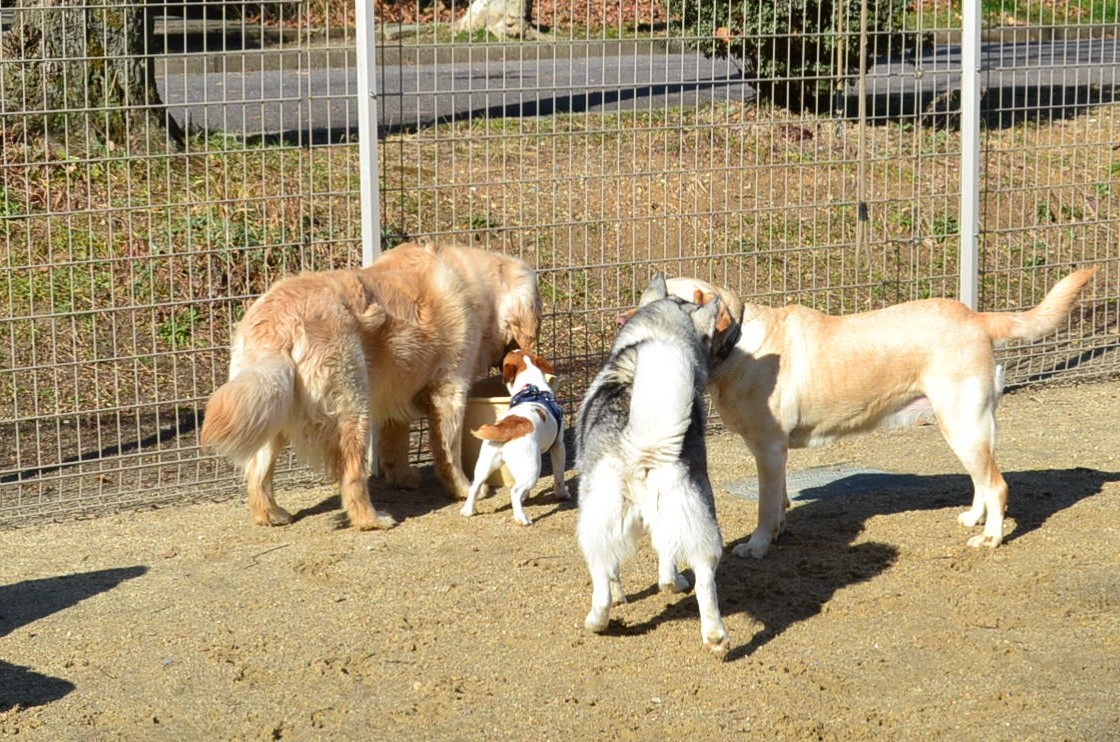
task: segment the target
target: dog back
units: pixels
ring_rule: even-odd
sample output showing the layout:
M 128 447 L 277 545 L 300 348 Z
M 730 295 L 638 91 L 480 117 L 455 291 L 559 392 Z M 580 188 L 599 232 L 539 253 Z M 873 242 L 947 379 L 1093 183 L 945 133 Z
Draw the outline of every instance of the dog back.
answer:
M 605 457 L 613 459 L 631 475 L 639 479 L 653 469 L 686 458 L 688 469 L 696 474 L 706 474 L 704 435 L 705 413 L 701 397 L 707 381 L 706 354 L 690 316 L 672 299 L 646 305 L 622 327 L 606 364 L 591 385 L 581 407 L 577 423 L 577 451 L 581 469 L 588 470 Z

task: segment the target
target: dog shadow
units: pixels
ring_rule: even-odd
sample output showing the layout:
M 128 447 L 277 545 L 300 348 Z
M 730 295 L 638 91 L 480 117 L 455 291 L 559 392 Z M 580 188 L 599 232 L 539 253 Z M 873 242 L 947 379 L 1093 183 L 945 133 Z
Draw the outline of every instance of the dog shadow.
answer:
M 138 577 L 148 572 L 146 566 L 133 566 L 32 580 L 27 580 L 8 585 L 0 585 L 0 638 L 30 623 L 70 607 L 94 595 L 111 590 L 124 581 Z M 47 676 L 28 668 L 0 660 L 0 713 L 16 706 L 27 707 L 41 705 L 60 699 L 75 689 L 74 684 L 64 679 Z
M 422 468 L 423 479 L 416 488 L 404 488 L 390 487 L 382 478 L 371 478 L 369 489 L 372 504 L 377 511 L 390 515 L 399 523 L 409 519 L 419 517 L 458 502 L 429 469 Z M 342 507 L 340 494 L 336 491 L 315 504 L 292 513 L 292 523 L 308 518 L 325 515 L 333 517 L 335 529 L 342 530 L 350 527 L 349 520 Z
M 382 478 L 371 479 L 370 492 L 372 503 L 377 510 L 393 517 L 399 524 L 409 519 L 419 517 L 453 506 L 457 511 L 463 502 L 453 496 L 436 476 L 432 467 L 420 467 L 423 477 L 420 485 L 413 489 L 389 487 Z M 553 494 L 551 470 L 546 470 L 528 497 L 526 504 L 537 505 L 552 503 L 556 506 L 547 511 L 532 514 L 533 521 L 538 522 L 565 510 L 575 507 L 574 495 L 576 483 L 567 481 L 568 492 L 573 494 L 571 500 L 556 500 Z M 349 521 L 342 508 L 340 495 L 336 492 L 316 503 L 292 513 L 292 523 L 315 516 L 330 515 L 334 517 L 334 528 L 341 530 L 349 527 Z M 509 487 L 492 488 L 483 502 L 497 498 L 505 503 L 494 508 L 493 512 L 508 514 L 513 510 L 509 500 Z
M 378 511 L 385 512 L 394 518 L 399 524 L 408 519 L 423 516 L 450 506 L 461 507 L 462 502 L 453 496 L 436 475 L 434 464 L 418 466 L 422 476 L 421 484 L 414 489 L 390 487 L 382 477 L 370 477 L 369 489 L 372 504 Z M 555 508 L 532 516 L 534 522 L 546 519 L 558 513 L 575 507 L 579 476 L 570 476 L 574 466 L 575 434 L 573 430 L 565 429 L 566 456 L 564 474 L 570 499 L 565 501 L 554 499 L 551 459 L 543 454 L 540 477 L 530 493 L 525 504 L 555 503 Z M 292 523 L 309 517 L 332 514 L 335 518 L 334 526 L 340 530 L 349 527 L 349 520 L 341 510 L 341 497 L 336 492 L 311 506 L 292 513 Z M 509 501 L 509 488 L 505 486 L 498 488 L 491 486 L 485 501 L 496 497 L 505 499 L 504 505 L 495 508 L 494 512 L 509 512 L 513 509 Z
M 796 624 L 816 616 L 838 590 L 875 578 L 890 569 L 899 557 L 899 549 L 888 543 L 873 542 L 855 543 L 870 517 L 923 510 L 949 510 L 946 516 L 953 519 L 971 503 L 972 484 L 966 475 L 917 476 L 875 472 L 854 474 L 820 486 L 804 488 L 796 497 L 784 531 L 762 560 L 736 558 L 730 550 L 747 540 L 747 536 L 728 543 L 716 575 L 722 614 L 747 613 L 763 626 L 747 642 L 734 646 L 726 659 L 746 658 Z M 1004 538 L 1005 546 L 1040 528 L 1054 515 L 1100 492 L 1106 483 L 1120 481 L 1120 473 L 1078 468 L 1059 470 L 1039 470 L 1003 473 L 1010 489 L 1008 518 L 1015 526 Z M 644 623 L 621 626 L 612 621 L 611 634 L 644 634 L 662 623 L 698 618 L 696 598 L 690 592 Z M 657 593 L 656 585 L 627 597 L 631 602 Z M 959 549 L 966 550 L 966 529 L 960 528 Z

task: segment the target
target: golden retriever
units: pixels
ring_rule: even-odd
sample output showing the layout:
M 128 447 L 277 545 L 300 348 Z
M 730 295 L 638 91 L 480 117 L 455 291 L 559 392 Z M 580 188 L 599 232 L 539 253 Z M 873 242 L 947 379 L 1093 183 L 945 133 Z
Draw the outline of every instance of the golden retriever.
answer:
M 518 259 L 471 248 L 406 243 L 388 251 L 367 268 L 302 274 L 282 280 L 252 304 L 237 329 L 232 345 L 229 381 L 216 390 L 207 404 L 201 436 L 203 446 L 225 456 L 244 471 L 251 514 L 259 525 L 289 524 L 291 517 L 273 498 L 272 483 L 275 461 L 288 441 L 301 459 L 336 481 L 351 525 L 362 530 L 393 526 L 394 519 L 373 509 L 368 490 L 371 443 L 378 440 L 386 481 L 395 486 L 415 486 L 419 475 L 408 463 L 410 421 L 421 414 L 430 418 L 432 452 L 439 477 L 458 498 L 465 498 L 470 487 L 460 465 L 460 437 L 469 383 L 502 359 L 507 346 L 535 347 L 541 307 L 534 272 Z
M 886 426 L 910 424 L 928 410 L 934 413 L 943 436 L 972 479 L 974 492 L 971 508 L 958 517 L 966 528 L 984 523 L 983 533 L 969 538 L 968 545 L 995 547 L 1001 543 L 1008 488 L 994 459 L 995 411 L 1002 388 L 1002 369 L 994 363 L 993 345 L 1010 339 L 1034 340 L 1057 330 L 1066 320 L 1080 293 L 1098 268 L 1079 269 L 1056 284 L 1037 307 L 1025 312 L 976 312 L 957 301 L 943 298 L 912 301 L 879 310 L 834 317 L 800 305 L 777 308 L 728 301 L 728 291 L 698 279 L 679 278 L 669 282 L 669 290 L 683 298 L 720 295 L 741 322 L 741 334 L 732 353 L 713 370 L 708 388 L 723 422 L 743 438 L 756 460 L 759 479 L 758 525 L 747 542 L 734 547 L 735 556 L 762 558 L 783 526 L 789 504 L 785 479 L 788 449 L 824 444 L 843 436 Z

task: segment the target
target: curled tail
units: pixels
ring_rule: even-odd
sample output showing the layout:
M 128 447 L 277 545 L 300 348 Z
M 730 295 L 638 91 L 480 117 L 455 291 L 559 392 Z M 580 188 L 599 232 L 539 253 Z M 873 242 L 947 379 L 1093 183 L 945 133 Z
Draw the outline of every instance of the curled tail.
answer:
M 1056 331 L 1065 323 L 1082 289 L 1099 269 L 1099 265 L 1074 272 L 1057 283 L 1046 295 L 1040 304 L 1027 312 L 999 312 L 981 313 L 981 317 L 988 335 L 994 341 L 1013 339 L 1034 340 Z
M 646 470 L 679 460 L 686 434 L 692 422 L 692 407 L 697 389 L 694 369 L 686 350 L 671 344 L 655 341 L 648 341 L 638 348 L 626 436 L 636 468 Z
M 207 403 L 201 433 L 201 444 L 240 465 L 249 461 L 256 452 L 279 433 L 292 413 L 295 402 L 295 366 L 288 356 L 276 353 L 243 368 L 235 377 L 218 388 Z
M 533 426 L 531 421 L 518 415 L 511 415 L 505 417 L 493 424 L 485 424 L 471 432 L 475 437 L 484 440 L 504 443 L 533 433 Z

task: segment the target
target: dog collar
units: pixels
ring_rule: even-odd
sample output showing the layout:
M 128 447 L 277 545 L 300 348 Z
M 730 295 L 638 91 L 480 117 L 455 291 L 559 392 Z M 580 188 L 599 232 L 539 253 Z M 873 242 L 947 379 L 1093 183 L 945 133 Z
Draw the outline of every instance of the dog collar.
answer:
M 510 399 L 510 408 L 522 403 L 531 402 L 540 404 L 546 408 L 554 418 L 558 425 L 562 422 L 562 409 L 551 391 L 541 390 L 535 385 L 529 384 L 524 387 Z

